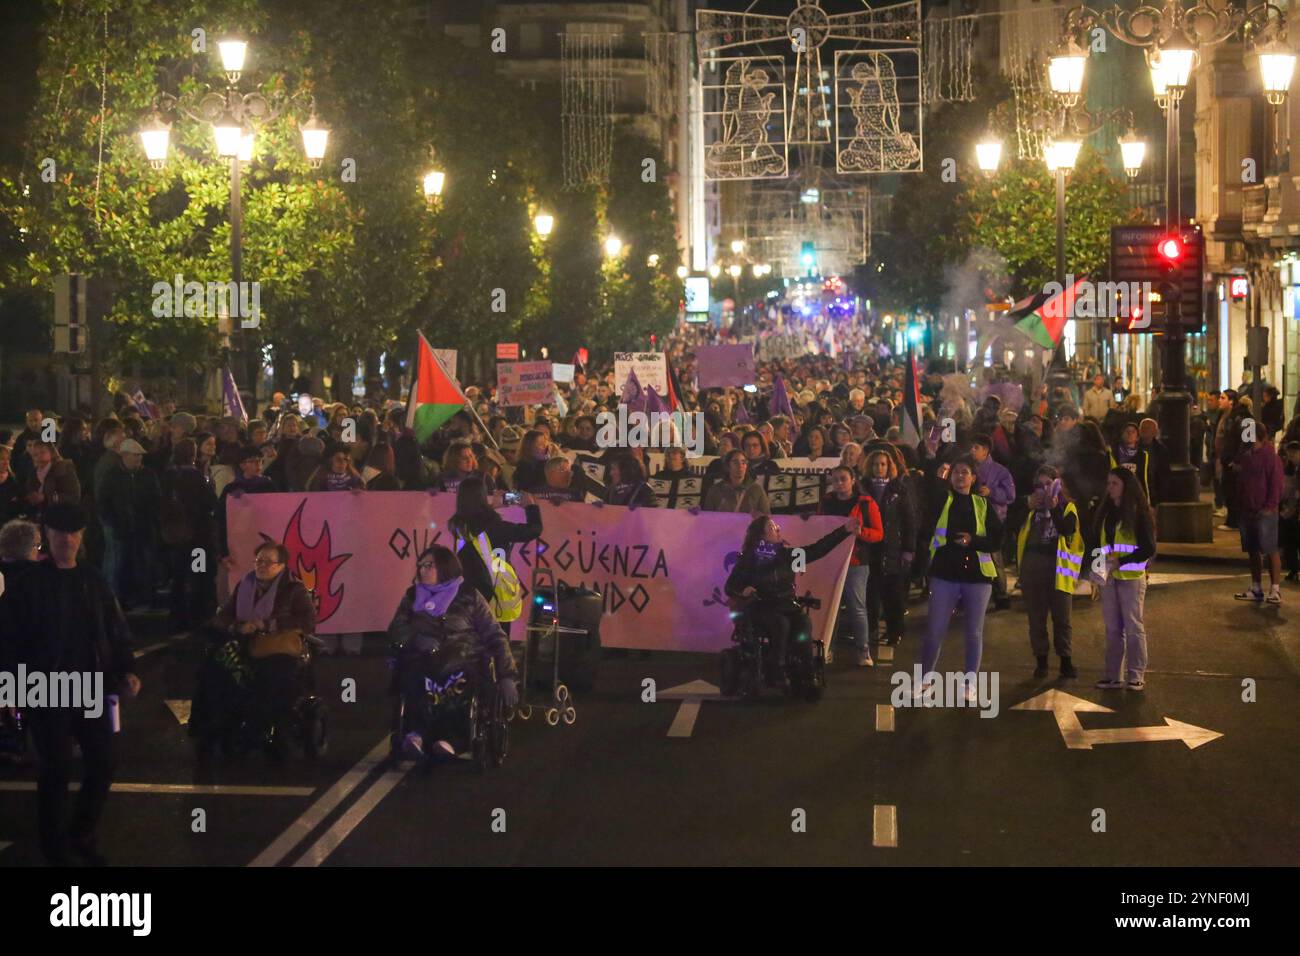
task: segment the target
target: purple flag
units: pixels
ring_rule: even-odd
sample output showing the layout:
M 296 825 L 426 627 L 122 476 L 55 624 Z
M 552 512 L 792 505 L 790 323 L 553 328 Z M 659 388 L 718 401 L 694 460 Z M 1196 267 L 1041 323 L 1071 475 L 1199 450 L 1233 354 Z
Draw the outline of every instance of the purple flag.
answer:
M 247 424 L 248 418 L 231 370 L 227 367 L 223 371 L 222 389 L 223 393 L 223 414 L 228 417 L 239 419 L 243 424 Z
M 142 390 L 138 386 L 131 398 L 134 405 L 144 419 L 150 419 L 154 418 L 153 411 Z
M 652 414 L 660 412 L 666 411 L 660 398 L 653 386 L 647 386 L 644 411 L 648 414 Z
M 769 410 L 773 416 L 782 415 L 793 419 L 794 414 L 784 381 L 781 375 L 777 373 Z
M 620 404 L 626 405 L 629 411 L 645 411 L 646 397 L 633 368 L 625 382 L 620 399 Z
M 734 424 L 747 424 L 751 422 L 746 406 L 743 399 L 737 402 L 733 410 L 733 420 Z

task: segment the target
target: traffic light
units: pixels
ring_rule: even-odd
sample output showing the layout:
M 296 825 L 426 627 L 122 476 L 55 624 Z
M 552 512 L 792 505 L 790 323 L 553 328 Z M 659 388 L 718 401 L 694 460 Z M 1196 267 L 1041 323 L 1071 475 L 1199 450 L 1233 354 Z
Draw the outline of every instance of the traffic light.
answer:
M 1159 239 L 1157 245 L 1157 255 L 1163 265 L 1170 270 L 1181 268 L 1184 256 L 1184 248 L 1182 238 L 1176 235 L 1167 235 Z

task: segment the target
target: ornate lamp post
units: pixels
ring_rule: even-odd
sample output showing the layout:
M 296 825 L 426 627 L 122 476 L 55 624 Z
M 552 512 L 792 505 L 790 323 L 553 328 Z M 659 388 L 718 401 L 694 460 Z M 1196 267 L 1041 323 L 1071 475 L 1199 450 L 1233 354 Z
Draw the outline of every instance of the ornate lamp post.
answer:
M 164 91 L 155 98 L 152 118 L 139 130 L 143 148 L 153 169 L 164 168 L 168 152 L 171 124 L 164 120 L 164 114 L 181 114 L 196 122 L 211 124 L 219 158 L 230 162 L 231 279 L 237 284 L 242 281 L 242 239 L 241 162 L 251 162 L 256 125 L 274 120 L 290 109 L 306 108 L 311 117 L 300 125 L 305 154 L 313 168 L 321 166 L 330 130 L 316 119 L 314 98 L 307 92 L 268 98 L 257 92 L 241 93 L 238 86 L 247 52 L 247 43 L 237 38 L 219 40 L 218 46 L 226 81 L 224 90 L 209 90 L 178 96 Z M 230 352 L 241 353 L 250 367 L 241 370 L 241 380 L 251 389 L 256 385 L 254 334 L 255 322 L 240 321 L 248 336 L 241 349 L 229 344 Z M 244 336 L 236 338 L 231 334 L 227 342 L 239 342 Z
M 1282 9 L 1269 2 L 1250 7 L 1216 6 L 1205 0 L 1187 4 L 1182 0 L 1165 0 L 1128 9 L 1116 5 L 1100 11 L 1084 5 L 1069 10 L 1063 23 L 1064 40 L 1081 47 L 1091 31 L 1101 26 L 1122 42 L 1145 49 L 1152 76 L 1153 92 L 1166 111 L 1167 138 L 1166 224 L 1172 229 L 1181 229 L 1179 107 L 1201 49 L 1239 36 L 1260 48 L 1260 69 L 1268 102 L 1279 104 L 1285 99 L 1296 59 L 1286 43 L 1286 20 Z M 1189 412 L 1192 397 L 1188 389 L 1185 361 L 1186 334 L 1181 325 L 1177 298 L 1166 303 L 1168 329 L 1161 338 L 1163 375 L 1158 416 L 1171 456 L 1170 502 L 1199 503 L 1199 478 L 1189 461 Z

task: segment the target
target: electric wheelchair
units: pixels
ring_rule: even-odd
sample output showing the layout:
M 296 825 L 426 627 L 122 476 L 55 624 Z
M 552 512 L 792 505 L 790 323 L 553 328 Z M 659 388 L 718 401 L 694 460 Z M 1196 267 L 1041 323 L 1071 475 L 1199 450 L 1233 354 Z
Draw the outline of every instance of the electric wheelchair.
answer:
M 509 721 L 513 716 L 498 691 L 494 662 L 485 655 L 468 654 L 458 644 L 447 645 L 430 654 L 395 643 L 390 646 L 389 666 L 392 671 L 389 692 L 394 698 L 390 752 L 393 760 L 402 760 L 405 737 L 413 731 L 425 737 L 419 762 L 424 770 L 431 770 L 438 755 L 433 741 L 446 738 L 460 755 L 468 756 L 480 772 L 504 764 L 509 748 Z
M 825 668 L 825 651 L 821 641 L 813 640 L 806 610 L 821 608 L 821 599 L 804 595 L 787 602 L 791 611 L 797 608 L 804 626 L 789 636 L 784 660 L 779 660 L 775 644 L 764 622 L 774 611 L 774 603 L 733 598 L 732 612 L 735 628 L 732 637 L 733 645 L 720 653 L 720 691 L 725 696 L 751 697 L 770 687 L 782 687 L 788 696 L 815 702 L 821 698 L 826 687 Z

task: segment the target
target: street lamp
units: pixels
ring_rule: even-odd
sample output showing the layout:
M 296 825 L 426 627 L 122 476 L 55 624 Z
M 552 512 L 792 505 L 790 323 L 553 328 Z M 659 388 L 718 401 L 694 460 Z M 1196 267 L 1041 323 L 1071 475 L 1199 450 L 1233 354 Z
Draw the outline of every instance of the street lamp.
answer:
M 999 167 L 1003 148 L 1003 142 L 990 132 L 976 145 L 976 158 L 979 169 L 987 176 L 991 176 L 996 173 Z
M 612 234 L 605 239 L 604 246 L 605 255 L 610 259 L 617 259 L 621 254 L 624 248 L 623 241 L 616 235 Z
M 244 131 L 242 124 L 236 119 L 231 111 L 227 110 L 213 123 L 213 130 L 218 156 L 225 158 L 233 158 L 238 156 Z
M 445 184 L 446 174 L 440 170 L 431 170 L 423 177 L 423 189 L 426 200 L 431 204 L 437 203 L 441 195 Z
M 660 258 L 659 254 L 653 253 L 647 257 L 647 267 L 653 269 L 657 268 L 659 264 Z
M 1285 101 L 1294 71 L 1296 57 L 1288 45 L 1278 39 L 1274 39 L 1259 52 L 1259 64 L 1266 100 L 1270 105 L 1279 106 Z
M 162 91 L 155 99 L 150 120 L 139 131 L 146 158 L 154 169 L 165 167 L 171 126 L 163 119 L 164 114 L 181 113 L 193 121 L 211 125 L 218 156 L 230 164 L 230 239 L 231 279 L 237 284 L 242 282 L 242 235 L 241 162 L 251 162 L 254 149 L 254 136 L 259 125 L 274 120 L 290 109 L 309 111 L 312 118 L 303 126 L 304 146 L 307 158 L 313 167 L 320 166 L 330 131 L 315 118 L 314 98 L 305 90 L 292 95 L 278 94 L 266 96 L 256 91 L 242 93 L 237 86 L 243 72 L 248 50 L 247 41 L 230 36 L 217 42 L 226 84 L 224 89 L 197 90 L 179 95 Z M 226 349 L 241 356 L 241 362 L 228 357 L 230 364 L 240 366 L 246 359 L 247 365 L 240 369 L 240 379 L 255 388 L 259 373 L 256 347 L 251 337 L 228 338 Z M 255 318 L 252 323 L 242 322 L 241 327 L 252 330 L 258 322 Z
M 330 132 L 329 128 L 320 123 L 313 110 L 307 122 L 300 126 L 304 147 L 304 151 L 312 168 L 319 168 L 322 164 Z
M 1057 53 L 1051 57 L 1049 65 L 1049 83 L 1053 92 L 1067 109 L 1075 106 L 1081 96 L 1088 52 L 1072 38 L 1067 38 Z
M 676 273 L 679 279 L 684 280 L 689 276 L 689 271 L 688 267 L 684 265 L 677 267 Z
M 731 240 L 730 247 L 731 251 L 733 254 L 738 256 L 744 253 L 745 245 L 744 240 L 739 239 Z
M 708 271 L 711 278 L 716 279 L 721 275 L 721 266 L 715 263 L 709 266 Z
M 1126 174 L 1131 180 L 1137 177 L 1141 169 L 1145 155 L 1146 142 L 1138 137 L 1135 130 L 1131 126 L 1126 135 L 1118 140 L 1121 152 L 1122 164 Z
M 535 229 L 538 235 L 542 240 L 546 240 L 552 233 L 554 226 L 554 216 L 544 212 L 540 212 L 535 216 L 534 223 Z
M 170 124 L 166 123 L 160 114 L 155 113 L 153 119 L 141 129 L 140 134 L 144 151 L 153 169 L 162 169 L 165 165 L 168 149 L 170 129 Z
M 246 41 L 231 37 L 218 41 L 219 55 L 229 84 L 233 85 L 239 81 L 244 66 L 247 50 L 247 45 Z

